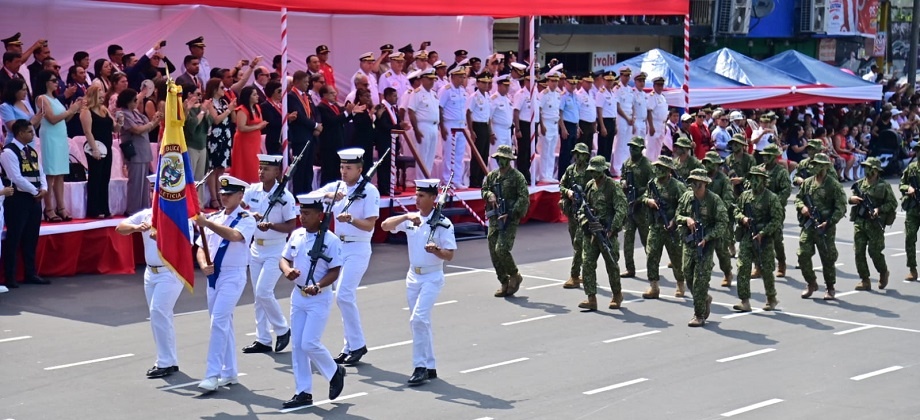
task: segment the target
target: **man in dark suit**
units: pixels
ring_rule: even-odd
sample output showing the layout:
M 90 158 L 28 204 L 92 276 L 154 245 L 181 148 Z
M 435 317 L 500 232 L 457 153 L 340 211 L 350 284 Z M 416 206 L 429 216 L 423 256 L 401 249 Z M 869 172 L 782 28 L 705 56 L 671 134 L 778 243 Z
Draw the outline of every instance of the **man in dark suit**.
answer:
M 25 81 L 24 77 L 19 71 L 22 64 L 22 56 L 20 53 L 12 52 L 4 52 L 2 59 L 3 66 L 0 70 L 0 92 L 5 87 L 6 83 L 13 79 L 21 79 Z
M 200 68 L 200 62 L 198 58 L 192 55 L 187 55 L 184 59 L 183 64 L 186 70 L 183 74 L 176 78 L 176 83 L 182 85 L 193 85 L 197 87 L 199 91 L 202 91 L 201 81 L 198 75 Z
M 321 184 L 324 185 L 335 180 L 340 179 L 338 151 L 344 147 L 345 124 L 353 119 L 354 112 L 362 112 L 366 109 L 365 105 L 355 105 L 349 101 L 343 110 L 336 102 L 337 90 L 332 86 L 327 84 L 319 90 L 322 100 L 316 108 L 324 127 L 319 135 L 320 160 L 322 168 L 321 173 Z
M 263 66 L 255 67 L 253 74 L 254 78 L 253 86 L 256 90 L 259 97 L 259 103 L 265 102 L 271 94 L 266 92 L 266 87 L 268 82 L 273 80 L 271 74 L 267 68 Z M 279 84 L 282 82 L 278 79 Z
M 397 91 L 391 87 L 386 87 L 383 92 L 384 101 L 377 106 L 376 111 L 374 143 L 378 156 L 382 156 L 385 151 L 391 147 L 391 129 L 401 129 L 397 104 Z M 398 149 L 396 150 L 391 150 L 389 155 L 382 161 L 376 173 L 378 189 L 382 195 L 389 195 L 391 184 L 391 162 L 392 156 L 397 155 Z M 399 146 L 399 139 L 397 139 L 397 149 Z
M 47 45 L 44 45 L 34 50 L 33 54 L 34 60 L 31 64 L 26 67 L 29 73 L 30 81 L 30 85 L 34 88 L 37 83 L 39 73 L 43 70 L 43 64 L 45 59 L 51 57 L 51 52 Z M 25 61 L 25 56 L 22 61 Z
M 288 118 L 288 137 L 291 153 L 291 159 L 304 152 L 293 177 L 293 188 L 292 193 L 295 195 L 309 192 L 313 190 L 313 165 L 317 139 L 323 129 L 322 121 L 319 117 L 317 111 L 310 98 L 308 91 L 309 75 L 303 71 L 296 71 L 293 76 L 293 86 L 287 97 L 287 110 L 292 116 Z M 309 140 L 309 147 L 304 151 Z

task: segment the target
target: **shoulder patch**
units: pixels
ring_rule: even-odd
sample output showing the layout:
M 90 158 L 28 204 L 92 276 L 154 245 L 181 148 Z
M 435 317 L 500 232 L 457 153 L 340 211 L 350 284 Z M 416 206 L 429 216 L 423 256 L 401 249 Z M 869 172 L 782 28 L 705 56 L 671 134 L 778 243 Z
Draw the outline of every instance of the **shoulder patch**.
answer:
M 392 75 L 392 72 L 391 71 L 387 71 L 384 75 L 384 76 L 388 77 Z

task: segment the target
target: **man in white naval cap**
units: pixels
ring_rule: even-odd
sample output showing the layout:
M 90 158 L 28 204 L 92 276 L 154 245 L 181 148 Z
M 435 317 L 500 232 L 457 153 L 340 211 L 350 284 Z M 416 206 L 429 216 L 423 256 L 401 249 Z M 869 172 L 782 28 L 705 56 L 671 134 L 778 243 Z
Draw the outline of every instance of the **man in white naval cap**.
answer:
M 377 85 L 378 81 L 373 69 L 376 62 L 372 52 L 368 52 L 359 56 L 359 68 L 351 79 L 352 83 L 351 90 L 356 92 L 355 79 L 359 74 L 365 76 L 368 82 L 368 90 L 370 91 L 373 104 L 376 106 L 380 100 L 380 96 Z
M 439 92 L 439 102 L 441 117 L 440 131 L 444 141 L 442 149 L 442 179 L 449 179 L 453 173 L 453 184 L 462 186 L 469 184 L 463 181 L 465 171 L 464 158 L 466 153 L 467 143 L 466 133 L 467 129 L 467 102 L 469 95 L 465 88 L 464 78 L 467 71 L 466 67 L 459 66 L 450 73 L 450 84 Z
M 405 61 L 404 54 L 400 52 L 390 56 L 391 64 L 391 68 L 383 72 L 379 78 L 377 86 L 382 96 L 384 89 L 390 87 L 397 91 L 398 96 L 404 95 L 410 88 L 410 84 L 407 76 L 403 69 Z
M 498 147 L 502 145 L 513 146 L 514 109 L 513 104 L 513 97 L 509 94 L 511 82 L 510 76 L 506 74 L 498 77 L 494 79 L 494 84 L 497 88 L 491 96 L 491 109 L 492 137 L 490 144 L 489 156 L 495 153 Z M 493 160 L 489 158 L 489 171 L 494 170 L 498 168 L 497 163 Z M 487 159 L 484 155 L 482 159 Z
M 413 129 L 421 162 L 428 171 L 432 171 L 438 142 L 440 115 L 439 101 L 437 93 L 434 89 L 434 83 L 437 77 L 433 69 L 430 68 L 421 72 L 421 87 L 415 90 L 408 102 L 409 120 Z M 416 178 L 420 179 L 424 177 L 423 171 L 416 169 Z
M 616 102 L 616 136 L 613 143 L 613 148 L 612 159 L 607 160 L 611 163 L 612 175 L 620 175 L 614 171 L 619 171 L 623 164 L 629 157 L 629 148 L 628 144 L 634 135 L 637 122 L 639 120 L 636 116 L 635 98 L 638 94 L 636 88 L 628 85 L 631 75 L 631 70 L 626 66 L 620 68 L 620 83 L 613 95 Z
M 366 343 L 356 299 L 357 289 L 368 267 L 371 256 L 371 241 L 379 214 L 380 194 L 376 186 L 368 182 L 360 196 L 355 194 L 358 185 L 364 176 L 363 159 L 364 150 L 359 147 L 339 150 L 341 181 L 331 182 L 320 189 L 327 199 L 335 200 L 331 211 L 336 219 L 335 233 L 343 243 L 342 248 L 343 267 L 340 273 L 335 292 L 337 304 L 342 314 L 344 334 L 344 346 L 341 352 L 335 359 L 337 364 L 356 365 L 367 351 Z
M 175 331 L 173 324 L 174 307 L 183 287 L 182 281 L 163 262 L 157 249 L 156 234 L 152 231 L 152 209 L 148 208 L 140 211 L 123 220 L 115 229 L 120 235 L 130 235 L 134 233 L 142 233 L 146 266 L 144 274 L 144 286 L 154 341 L 157 350 L 155 365 L 146 372 L 148 378 L 159 378 L 168 376 L 178 371 Z M 154 185 L 158 180 L 157 175 L 148 175 L 148 181 Z
M 240 206 L 244 191 L 250 184 L 229 175 L 219 177 L 221 205 L 225 208 L 207 218 L 202 214 L 197 217 L 196 224 L 204 229 L 205 238 L 199 237 L 196 242 L 198 246 L 197 260 L 204 274 L 208 276 L 207 297 L 210 320 L 210 336 L 205 377 L 197 387 L 207 391 L 215 391 L 219 387 L 238 383 L 238 371 L 233 324 L 233 313 L 245 286 L 247 276 L 246 272 L 250 254 L 249 245 L 256 227 L 256 220 Z M 209 254 L 207 258 L 202 245 L 207 240 Z
M 536 181 L 541 182 L 558 183 L 555 173 L 556 161 L 556 149 L 559 144 L 561 132 L 560 127 L 560 121 L 562 117 L 561 106 L 562 92 L 558 85 L 560 77 L 559 68 L 554 67 L 546 74 L 547 82 L 547 87 L 539 93 L 540 117 L 542 124 L 540 131 L 540 160 L 539 171 L 536 175 Z
M 290 340 L 290 329 L 273 291 L 281 275 L 279 262 L 288 234 L 296 228 L 297 209 L 294 197 L 280 182 L 283 156 L 259 154 L 259 182 L 251 185 L 244 191 L 243 204 L 257 223 L 250 249 L 250 261 L 249 270 L 254 296 L 254 306 L 256 322 L 256 340 L 250 345 L 243 348 L 243 353 L 264 353 L 272 351 L 272 328 L 278 338 L 273 351 L 280 352 L 287 346 Z M 269 201 L 279 188 L 281 190 L 280 201 L 274 204 Z
M 646 143 L 645 155 L 651 161 L 655 161 L 660 154 L 662 147 L 665 143 L 666 137 L 670 136 L 666 124 L 669 114 L 669 110 L 667 102 L 663 92 L 665 81 L 663 77 L 659 76 L 652 79 L 653 87 L 653 91 L 649 93 L 647 97 L 649 134 Z
M 324 232 L 321 254 L 327 259 L 317 256 L 314 262 L 310 254 L 319 239 L 320 229 L 324 213 L 324 194 L 318 191 L 297 196 L 300 206 L 300 217 L 303 227 L 294 231 L 284 247 L 279 266 L 284 276 L 295 284 L 291 295 L 292 367 L 295 379 L 296 395 L 282 405 L 286 408 L 313 405 L 312 386 L 312 364 L 321 375 L 329 381 L 329 399 L 334 401 L 341 393 L 344 386 L 345 369 L 334 361 L 330 353 L 321 340 L 331 310 L 333 294 L 330 288 L 339 276 L 343 264 L 340 239 L 328 231 Z
M 437 377 L 436 364 L 433 349 L 433 340 L 431 322 L 431 310 L 444 284 L 443 262 L 453 260 L 456 244 L 453 226 L 447 216 L 434 223 L 430 221 L 437 203 L 440 180 L 436 179 L 416 180 L 416 205 L 418 211 L 388 218 L 380 224 L 382 229 L 393 232 L 406 232 L 410 265 L 407 275 L 407 297 L 410 313 L 410 325 L 413 337 L 413 360 L 414 370 L 408 382 L 412 387 Z

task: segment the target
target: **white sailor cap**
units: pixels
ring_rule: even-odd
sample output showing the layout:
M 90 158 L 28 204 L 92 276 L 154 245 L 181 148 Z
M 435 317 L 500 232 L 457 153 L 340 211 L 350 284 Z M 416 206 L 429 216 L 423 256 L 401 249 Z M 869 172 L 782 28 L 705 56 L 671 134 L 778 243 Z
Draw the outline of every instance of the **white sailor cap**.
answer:
M 434 69 L 430 67 L 426 69 L 421 71 L 420 77 L 434 79 L 438 78 L 437 77 L 437 76 Z
M 509 74 L 504 74 L 493 79 L 493 82 L 500 85 L 510 85 Z
M 367 52 L 359 56 L 359 60 L 362 61 L 375 61 L 375 60 L 373 52 Z
M 469 58 L 466 58 L 461 61 L 457 63 L 457 66 L 465 66 L 469 64 L 470 60 Z
M 303 208 L 309 208 L 322 209 L 323 207 L 324 193 L 320 191 L 316 191 L 305 194 L 301 194 L 296 197 L 302 209 Z
M 257 156 L 260 164 L 265 165 L 282 166 L 283 156 L 279 155 L 258 154 Z
M 519 71 L 525 71 L 527 68 L 527 66 L 521 63 L 513 62 L 515 63 L 511 63 L 511 67 Z
M 465 66 L 460 65 L 460 66 L 455 67 L 450 73 L 452 75 L 458 75 L 463 76 L 468 74 L 468 68 Z
M 362 160 L 365 150 L 361 148 L 349 148 L 338 151 L 341 163 L 361 163 L 364 161 Z
M 410 72 L 407 77 L 410 80 L 416 79 L 420 78 L 423 72 L 422 70 L 417 70 Z
M 441 60 L 437 60 L 436 62 L 432 64 L 432 67 L 437 68 L 445 68 L 448 66 Z
M 158 176 L 156 174 L 152 174 L 147 176 L 148 181 L 152 184 L 156 184 L 158 180 Z
M 235 177 L 228 175 L 223 175 L 219 177 L 220 189 L 220 193 L 224 194 L 225 193 L 229 194 L 237 192 L 242 192 L 251 185 Z
M 430 193 L 437 194 L 440 183 L 440 179 L 422 179 L 415 181 L 415 185 L 417 190 Z
M 554 76 L 557 80 L 561 75 L 561 69 L 562 71 L 564 65 L 563 63 L 559 63 L 550 69 L 545 75 L 548 78 L 554 78 Z

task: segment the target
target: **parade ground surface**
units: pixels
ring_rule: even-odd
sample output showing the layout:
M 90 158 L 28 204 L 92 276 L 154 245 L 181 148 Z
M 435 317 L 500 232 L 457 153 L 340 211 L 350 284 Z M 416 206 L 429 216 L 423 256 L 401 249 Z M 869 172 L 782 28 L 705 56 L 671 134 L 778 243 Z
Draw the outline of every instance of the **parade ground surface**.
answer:
M 516 298 L 492 298 L 497 285 L 484 240 L 461 242 L 454 261 L 448 263 L 446 284 L 433 311 L 434 343 L 439 378 L 414 389 L 405 385 L 413 369 L 404 276 L 408 265 L 405 245 L 377 244 L 358 299 L 369 351 L 359 366 L 347 368 L 344 393 L 334 402 L 327 401 L 328 382 L 314 374 L 314 406 L 285 413 L 280 404 L 295 394 L 289 348 L 279 354 L 239 354 L 240 383 L 203 396 L 195 386 L 203 374 L 209 335 L 204 276 L 198 276 L 195 294 L 183 293 L 175 307 L 180 372 L 164 379 L 147 379 L 144 372 L 154 364 L 154 349 L 145 303 L 142 275 L 55 277 L 52 286 L 25 285 L 0 297 L 0 419 L 253 419 L 257 418 L 426 419 L 709 419 L 732 417 L 748 419 L 905 419 L 919 416 L 917 351 L 920 341 L 920 283 L 905 283 L 904 213 L 887 229 L 885 254 L 892 276 L 887 290 L 877 291 L 878 274 L 872 269 L 872 292 L 853 292 L 857 279 L 852 242 L 853 224 L 845 218 L 838 227 L 837 301 L 822 301 L 824 286 L 809 300 L 800 299 L 804 276 L 795 268 L 798 230 L 791 198 L 783 232 L 789 270 L 785 279 L 777 279 L 779 311 L 760 312 L 765 299 L 761 279 L 752 280 L 754 313 L 734 315 L 729 306 L 738 302 L 735 288 L 719 288 L 723 273 L 715 271 L 711 278 L 712 314 L 704 328 L 687 328 L 692 312 L 692 299 L 673 298 L 674 279 L 662 258 L 662 300 L 643 300 L 640 293 L 646 289 L 644 251 L 637 249 L 638 278 L 622 280 L 626 297 L 623 310 L 606 310 L 611 295 L 604 274 L 600 274 L 599 312 L 583 313 L 575 306 L 585 297 L 582 290 L 563 290 L 561 284 L 568 278 L 571 253 L 565 224 L 530 223 L 520 228 L 514 252 L 525 280 Z M 255 331 L 251 289 L 248 285 L 234 316 L 237 349 L 253 342 Z M 335 356 L 342 346 L 342 325 L 338 309 L 333 307 L 323 341 Z M 286 313 L 289 309 L 291 284 L 282 279 L 275 291 Z

